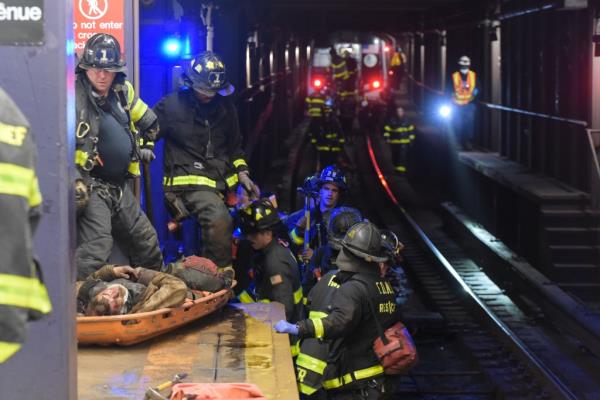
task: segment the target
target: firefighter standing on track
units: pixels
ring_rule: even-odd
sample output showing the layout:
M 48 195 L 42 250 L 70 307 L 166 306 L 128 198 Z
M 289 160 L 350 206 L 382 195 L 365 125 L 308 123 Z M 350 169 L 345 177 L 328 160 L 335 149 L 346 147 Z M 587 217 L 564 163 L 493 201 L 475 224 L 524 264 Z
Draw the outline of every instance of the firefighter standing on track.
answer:
M 237 112 L 232 101 L 227 98 L 235 88 L 227 82 L 225 65 L 219 55 L 211 52 L 203 52 L 195 57 L 186 67 L 182 76 L 183 86 L 177 91 L 163 98 L 154 108 L 161 125 L 161 131 L 157 139 L 164 138 L 164 184 L 165 198 L 172 214 L 191 215 L 196 218 L 202 228 L 203 256 L 214 261 L 220 269 L 231 268 L 232 221 L 223 199 L 225 190 L 235 190 L 239 181 L 253 197 L 258 197 L 258 190 L 250 179 L 248 166 L 244 158 Z
M 388 281 L 380 277 L 382 264 L 388 259 L 382 252 L 381 234 L 375 226 L 368 222 L 360 222 L 352 227 L 346 234 L 342 242 L 342 249 L 337 259 L 337 263 L 340 270 L 334 281 L 341 286 L 336 290 L 329 314 L 321 318 L 305 319 L 295 324 L 280 320 L 274 327 L 277 332 L 297 335 L 301 338 L 311 337 L 329 340 L 343 338 L 342 342 L 328 358 L 334 360 L 338 369 L 336 377 L 323 381 L 323 387 L 328 390 L 330 399 L 383 399 L 392 394 L 386 384 L 384 370 L 373 351 L 373 342 L 379 336 L 373 318 L 377 318 L 384 330 L 391 326 L 396 320 L 396 305 L 394 299 L 394 294 Z M 314 368 L 320 370 L 323 365 L 315 362 Z M 369 300 L 374 306 L 372 311 Z
M 42 199 L 35 170 L 36 151 L 26 118 L 6 93 L 0 88 L 0 219 L 2 223 L 0 229 L 0 311 L 0 364 L 4 362 L 18 351 L 25 342 L 27 331 L 27 321 L 36 319 L 51 311 L 51 305 L 45 285 L 40 280 L 38 267 L 33 258 L 32 237 L 39 219 Z
M 416 137 L 415 134 L 415 126 L 406 119 L 405 112 L 403 108 L 395 102 L 394 109 L 392 114 L 385 123 L 383 131 L 383 136 L 390 146 L 392 155 L 392 160 L 396 173 L 404 174 L 408 172 L 408 168 L 410 152 Z
M 76 114 L 77 120 L 75 161 L 77 168 L 77 176 L 75 186 L 78 212 L 77 225 L 78 246 L 76 252 L 76 262 L 78 270 L 78 279 L 83 279 L 106 264 L 113 248 L 113 239 L 117 240 L 127 252 L 131 265 L 157 269 L 162 266 L 162 258 L 155 229 L 141 209 L 130 188 L 129 179 L 139 175 L 139 161 L 149 162 L 154 158 L 153 145 L 148 139 L 148 135 L 155 135 L 158 130 L 157 117 L 150 108 L 137 97 L 131 84 L 125 80 L 125 63 L 121 58 L 120 46 L 117 40 L 109 34 L 100 33 L 93 36 L 87 41 L 80 61 L 76 69 Z
M 286 221 L 290 237 L 295 248 L 300 248 L 304 243 L 304 231 L 310 228 L 310 246 L 308 250 L 300 256 L 306 263 L 312 258 L 313 250 L 319 247 L 327 242 L 326 234 L 329 221 L 332 210 L 340 204 L 342 197 L 348 189 L 345 176 L 335 165 L 331 165 L 324 168 L 319 175 L 318 184 L 319 193 L 318 196 L 318 201 L 310 211 L 310 227 L 306 227 L 306 220 L 304 216 L 304 209 L 295 212 L 289 215 Z
M 325 83 L 321 83 L 321 87 L 315 87 L 313 93 L 306 97 L 306 114 L 310 119 L 308 130 L 308 137 L 311 143 L 315 148 L 318 154 L 318 164 L 325 164 L 334 163 L 337 159 L 345 142 L 342 132 L 342 128 L 335 114 L 334 106 L 334 102 Z
M 341 249 L 341 242 L 349 228 L 362 220 L 362 216 L 358 210 L 350 207 L 338 207 L 332 211 L 327 230 L 327 242 L 315 250 L 308 267 L 308 275 L 303 281 L 304 290 L 308 293 L 311 289 L 321 277 L 330 271 L 337 269 L 335 261 Z
M 453 118 L 454 133 L 462 149 L 467 151 L 472 149 L 474 137 L 474 129 L 476 105 L 475 100 L 479 94 L 480 88 L 476 73 L 470 69 L 471 61 L 469 57 L 465 55 L 458 60 L 459 70 L 454 72 L 451 76 L 451 83 L 447 86 L 453 88 L 452 99 L 455 106 L 455 114 Z

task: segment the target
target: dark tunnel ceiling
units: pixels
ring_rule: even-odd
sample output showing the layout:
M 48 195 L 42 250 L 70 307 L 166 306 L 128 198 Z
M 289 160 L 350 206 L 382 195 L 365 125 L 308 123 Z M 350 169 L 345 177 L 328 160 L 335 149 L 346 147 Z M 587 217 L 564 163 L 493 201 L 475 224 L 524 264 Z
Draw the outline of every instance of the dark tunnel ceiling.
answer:
M 477 18 L 483 8 L 488 2 L 484 0 L 475 1 L 471 0 L 249 0 L 245 5 L 250 6 L 258 24 L 283 27 L 296 31 L 307 32 L 322 32 L 345 29 L 399 32 L 425 28 L 425 29 L 442 27 L 443 23 L 455 23 L 461 20 Z

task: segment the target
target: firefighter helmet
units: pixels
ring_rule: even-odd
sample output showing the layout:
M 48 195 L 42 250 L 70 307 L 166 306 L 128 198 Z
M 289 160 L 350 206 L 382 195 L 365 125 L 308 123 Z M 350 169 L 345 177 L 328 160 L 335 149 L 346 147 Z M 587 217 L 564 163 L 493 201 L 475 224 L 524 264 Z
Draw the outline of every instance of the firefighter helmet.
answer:
M 319 179 L 319 186 L 329 183 L 336 185 L 340 189 L 345 191 L 347 189 L 347 185 L 345 176 L 341 170 L 335 165 L 331 165 L 324 168 L 320 174 Z
M 363 220 L 360 213 L 357 209 L 349 207 L 337 207 L 331 213 L 328 228 L 328 235 L 327 233 L 328 242 L 333 249 L 338 251 L 342 248 L 341 242 L 348 230 L 355 224 Z
M 84 47 L 81 59 L 78 65 L 77 72 L 91 68 L 106 70 L 112 72 L 126 72 L 125 61 L 122 59 L 120 45 L 117 39 L 112 35 L 105 33 L 97 33 L 88 39 Z
M 190 61 L 187 65 L 182 76 L 184 83 L 188 86 L 200 91 L 218 93 L 223 96 L 228 96 L 234 92 L 234 87 L 226 79 L 226 70 L 225 65 L 220 56 L 210 51 L 206 51 L 199 54 Z
M 240 211 L 242 233 L 248 233 L 266 230 L 272 228 L 281 222 L 278 212 L 269 200 L 264 198 L 255 201 L 245 208 Z
M 465 55 L 462 55 L 458 61 L 458 65 L 462 67 L 468 67 L 471 65 L 471 61 L 469 57 Z
M 364 221 L 354 225 L 349 229 L 341 243 L 342 248 L 336 260 L 336 264 L 340 270 L 352 272 L 363 272 L 374 271 L 374 267 L 378 267 L 378 263 L 387 261 L 388 257 L 383 251 L 382 244 L 381 235 L 378 229 L 370 222 Z

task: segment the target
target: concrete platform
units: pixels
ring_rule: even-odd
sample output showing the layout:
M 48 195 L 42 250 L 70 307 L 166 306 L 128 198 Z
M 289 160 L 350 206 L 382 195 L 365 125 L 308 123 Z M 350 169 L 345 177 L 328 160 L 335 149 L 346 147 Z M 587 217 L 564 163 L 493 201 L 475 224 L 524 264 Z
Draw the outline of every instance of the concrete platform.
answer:
M 143 399 L 146 389 L 169 380 L 176 374 L 184 372 L 189 374 L 184 382 L 246 382 L 256 384 L 267 398 L 275 400 L 298 400 L 298 395 L 289 344 L 288 335 L 277 333 L 271 328 L 277 321 L 284 318 L 284 307 L 277 303 L 257 303 L 228 305 L 215 314 L 185 326 L 164 336 L 130 347 L 80 347 L 78 353 L 78 396 L 79 400 L 94 399 Z
M 545 205 L 554 204 L 581 206 L 587 205 L 589 201 L 589 194 L 578 190 L 550 177 L 533 173 L 520 164 L 502 157 L 497 153 L 487 152 L 461 152 L 458 157 L 460 161 L 473 169 L 524 196 L 537 204 Z

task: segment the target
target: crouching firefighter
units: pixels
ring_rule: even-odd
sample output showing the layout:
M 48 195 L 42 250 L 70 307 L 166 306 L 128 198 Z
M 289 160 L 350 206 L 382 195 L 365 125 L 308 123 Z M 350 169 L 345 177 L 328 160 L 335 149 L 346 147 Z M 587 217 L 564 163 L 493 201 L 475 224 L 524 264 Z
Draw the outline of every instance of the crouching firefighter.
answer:
M 94 35 L 86 42 L 82 57 L 76 69 L 76 114 L 77 118 L 75 162 L 77 167 L 77 176 L 75 186 L 78 215 L 77 222 L 77 241 L 76 260 L 79 279 L 83 279 L 106 264 L 111 253 L 114 238 L 128 254 L 130 265 L 158 269 L 162 264 L 162 257 L 158 244 L 157 234 L 132 193 L 128 180 L 139 175 L 139 160 L 150 162 L 154 157 L 151 143 L 147 141 L 148 135 L 157 133 L 158 125 L 156 115 L 144 102 L 137 97 L 131 84 L 125 80 L 125 63 L 121 58 L 120 46 L 117 40 L 109 34 L 100 33 Z
M 25 341 L 27 333 L 27 321 L 37 319 L 51 311 L 51 305 L 46 288 L 41 279 L 39 269 L 33 258 L 32 237 L 39 219 L 42 200 L 38 185 L 37 175 L 34 169 L 36 154 L 35 147 L 29 129 L 29 124 L 18 108 L 5 92 L 0 88 L 0 219 L 2 223 L 0 229 L 0 311 L 0 364 L 6 361 L 21 348 Z
M 335 277 L 335 283 L 340 285 L 333 297 L 329 314 L 321 318 L 304 319 L 295 324 L 280 320 L 275 326 L 276 331 L 298 335 L 301 339 L 311 337 L 330 341 L 343 338 L 341 344 L 331 349 L 330 361 L 335 363 L 337 370 L 336 376 L 323 381 L 323 387 L 328 391 L 328 399 L 383 399 L 391 394 L 386 384 L 384 370 L 373 350 L 373 342 L 378 336 L 375 318 L 385 330 L 396 321 L 394 295 L 390 284 L 381 275 L 381 266 L 387 259 L 382 250 L 381 233 L 371 222 L 360 222 L 351 227 L 342 241 L 342 248 L 336 262 L 340 270 Z M 373 310 L 369 302 L 374 305 Z
M 202 256 L 214 261 L 220 269 L 231 268 L 232 260 L 232 240 L 233 224 L 224 200 L 224 192 L 236 189 L 238 182 L 244 186 L 252 198 L 258 198 L 258 189 L 250 179 L 248 166 L 241 148 L 242 143 L 237 112 L 233 103 L 228 97 L 235 89 L 226 79 L 226 68 L 220 56 L 211 52 L 202 52 L 187 64 L 181 78 L 182 85 L 177 91 L 162 98 L 154 108 L 160 122 L 161 129 L 156 139 L 164 138 L 164 170 L 165 176 L 163 184 L 165 199 L 175 221 L 189 215 L 196 219 L 202 229 Z
M 250 302 L 254 301 L 265 302 L 276 301 L 284 305 L 287 320 L 295 322 L 303 318 L 303 294 L 298 266 L 294 256 L 288 247 L 287 243 L 277 238 L 275 232 L 281 221 L 276 208 L 266 198 L 254 202 L 241 212 L 241 223 L 242 231 L 254 250 L 259 252 L 252 262 L 255 273 L 255 288 L 254 293 L 243 292 L 239 297 L 242 302 Z M 297 355 L 297 338 L 290 338 L 293 356 Z

